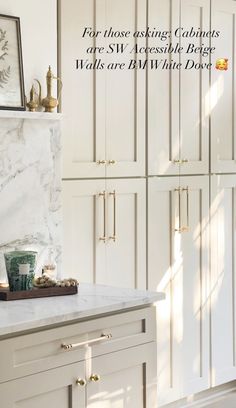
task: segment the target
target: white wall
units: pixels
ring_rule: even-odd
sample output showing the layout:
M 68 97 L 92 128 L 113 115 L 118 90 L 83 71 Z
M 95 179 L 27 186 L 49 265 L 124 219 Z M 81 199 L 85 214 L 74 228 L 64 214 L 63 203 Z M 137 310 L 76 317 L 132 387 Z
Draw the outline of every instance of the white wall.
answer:
M 21 18 L 22 45 L 23 51 L 24 72 L 26 96 L 28 97 L 30 88 L 34 78 L 39 79 L 43 86 L 43 95 L 45 95 L 46 89 L 46 78 L 45 80 L 48 65 L 51 65 L 55 76 L 57 73 L 57 0 L 0 0 L 0 14 L 14 15 Z

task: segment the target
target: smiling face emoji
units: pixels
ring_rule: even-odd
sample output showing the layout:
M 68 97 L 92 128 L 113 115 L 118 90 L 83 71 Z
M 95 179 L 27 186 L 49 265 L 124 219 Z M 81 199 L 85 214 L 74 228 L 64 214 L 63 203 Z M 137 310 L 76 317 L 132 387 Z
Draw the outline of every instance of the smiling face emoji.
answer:
M 228 59 L 222 58 L 220 60 L 219 58 L 216 62 L 216 69 L 224 71 L 222 70 L 228 70 Z

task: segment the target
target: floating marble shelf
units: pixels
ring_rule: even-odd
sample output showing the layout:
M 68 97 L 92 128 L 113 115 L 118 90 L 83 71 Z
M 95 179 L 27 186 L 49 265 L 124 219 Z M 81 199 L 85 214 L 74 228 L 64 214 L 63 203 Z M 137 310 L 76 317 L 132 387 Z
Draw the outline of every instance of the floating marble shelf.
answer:
M 41 112 L 18 111 L 4 110 L 0 110 L 0 118 L 7 119 L 22 119 L 41 120 L 61 120 L 63 116 L 61 113 L 56 113 L 58 112 L 53 113 Z

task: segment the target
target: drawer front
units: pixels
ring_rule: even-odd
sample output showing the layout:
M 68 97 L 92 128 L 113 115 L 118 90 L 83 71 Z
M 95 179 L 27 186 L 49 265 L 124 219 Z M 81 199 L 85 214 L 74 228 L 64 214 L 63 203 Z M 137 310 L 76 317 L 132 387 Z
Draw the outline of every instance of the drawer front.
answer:
M 109 353 L 133 346 L 153 341 L 156 339 L 155 316 L 155 307 L 147 308 L 82 322 L 48 330 L 38 332 L 0 341 L 1 349 L 0 356 L 3 369 L 0 373 L 0 382 L 24 376 L 80 361 L 93 357 Z

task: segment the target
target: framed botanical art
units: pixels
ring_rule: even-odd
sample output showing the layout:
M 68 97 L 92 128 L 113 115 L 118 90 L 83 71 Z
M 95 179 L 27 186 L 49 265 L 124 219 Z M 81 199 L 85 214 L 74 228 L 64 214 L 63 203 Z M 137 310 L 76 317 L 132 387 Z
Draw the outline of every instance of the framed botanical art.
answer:
M 22 49 L 21 42 L 20 19 L 16 17 L 4 15 L 0 15 L 0 109 L 17 110 L 25 110 L 25 103 L 24 80 L 23 72 Z

